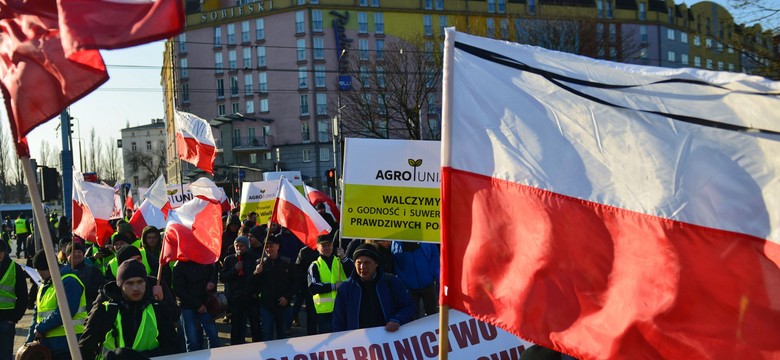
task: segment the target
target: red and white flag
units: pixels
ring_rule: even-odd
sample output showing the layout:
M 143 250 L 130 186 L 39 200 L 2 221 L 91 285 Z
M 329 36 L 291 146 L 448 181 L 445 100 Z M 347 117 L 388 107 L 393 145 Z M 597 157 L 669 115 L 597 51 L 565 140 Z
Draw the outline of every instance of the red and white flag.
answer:
M 57 0 L 59 11 L 59 24 L 62 35 L 62 43 L 67 54 L 87 49 L 114 49 L 128 47 L 172 37 L 180 33 L 184 25 L 184 18 L 183 1 L 178 0 Z
M 131 191 L 128 191 L 126 196 L 125 199 L 125 209 L 129 209 L 134 210 L 136 209 L 133 197 Z
M 177 150 L 179 158 L 195 165 L 199 168 L 209 173 L 213 174 L 214 160 L 216 156 L 216 145 L 212 133 L 210 124 L 204 119 L 189 113 L 179 111 L 175 111 L 175 119 Z
M 304 189 L 306 197 L 311 205 L 315 206 L 320 203 L 324 203 L 325 205 L 326 212 L 333 216 L 336 221 L 340 221 L 340 212 L 334 201 L 327 195 L 323 192 L 317 189 L 304 184 Z
M 217 199 L 208 195 L 217 193 L 219 188 L 206 178 L 202 178 L 192 184 L 191 188 L 195 197 L 185 203 L 180 207 L 169 212 L 164 239 L 165 243 L 161 257 L 161 265 L 177 260 L 184 261 L 190 261 L 202 264 L 212 264 L 217 261 L 221 250 L 221 237 L 223 229 L 223 224 L 221 214 L 221 205 Z M 210 186 L 196 186 L 196 184 L 209 185 L 205 183 L 210 183 Z
M 129 222 L 133 229 L 134 234 L 140 239 L 143 229 L 147 226 L 153 226 L 159 229 L 165 228 L 170 207 L 166 190 L 167 188 L 164 176 L 161 174 L 143 196 L 145 198 L 138 210 L 133 215 Z
M 320 235 L 329 233 L 331 228 L 327 222 L 322 218 L 308 201 L 284 176 L 280 180 L 280 185 L 277 199 L 273 211 L 272 220 L 287 228 L 299 239 L 305 244 L 312 248 L 316 248 L 317 238 Z
M 73 207 L 73 234 L 77 235 L 86 240 L 102 246 L 109 240 L 114 231 L 109 222 L 110 216 L 114 207 L 114 189 L 109 186 L 84 181 L 82 173 L 74 172 L 72 205 Z
M 582 359 L 642 359 L 780 358 L 780 206 L 780 160 L 779 83 L 741 74 L 684 69 L 666 69 L 616 64 L 542 49 L 470 36 L 447 29 L 445 45 L 442 150 L 442 303 L 501 327 L 524 338 Z

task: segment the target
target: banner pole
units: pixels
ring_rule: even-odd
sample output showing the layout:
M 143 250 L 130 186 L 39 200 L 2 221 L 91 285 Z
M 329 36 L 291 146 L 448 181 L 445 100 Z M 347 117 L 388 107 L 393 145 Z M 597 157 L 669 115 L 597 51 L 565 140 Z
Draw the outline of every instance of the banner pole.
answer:
M 37 187 L 34 180 L 34 175 L 31 161 L 29 156 L 22 156 L 20 159 L 22 163 L 24 175 L 27 185 L 32 205 L 37 228 L 42 237 L 42 243 L 51 278 L 54 288 L 70 353 L 72 360 L 80 360 L 82 359 L 77 340 L 71 312 L 68 303 L 59 267 L 55 255 L 54 248 L 52 244 L 51 235 L 48 230 L 41 198 Z
M 449 305 L 440 305 L 439 318 L 439 345 L 439 359 L 444 360 L 448 360 L 449 346 L 449 339 L 448 335 L 449 325 Z

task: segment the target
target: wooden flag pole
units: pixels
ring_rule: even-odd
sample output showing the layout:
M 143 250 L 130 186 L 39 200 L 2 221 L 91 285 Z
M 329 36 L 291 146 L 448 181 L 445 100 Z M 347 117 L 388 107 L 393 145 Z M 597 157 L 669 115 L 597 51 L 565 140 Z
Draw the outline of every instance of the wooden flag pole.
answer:
M 74 360 L 80 360 L 82 359 L 77 340 L 71 312 L 68 303 L 58 263 L 56 259 L 54 248 L 52 244 L 51 235 L 48 230 L 41 198 L 36 183 L 31 161 L 29 156 L 23 156 L 19 159 L 21 160 L 25 179 L 27 184 L 37 228 L 42 237 L 42 243 L 51 278 L 55 291 L 58 307 L 60 311 L 71 358 Z
M 444 360 L 448 360 L 449 346 L 449 340 L 448 336 L 449 324 L 449 306 L 445 305 L 440 305 L 439 318 L 439 329 L 440 327 L 439 336 L 439 359 Z

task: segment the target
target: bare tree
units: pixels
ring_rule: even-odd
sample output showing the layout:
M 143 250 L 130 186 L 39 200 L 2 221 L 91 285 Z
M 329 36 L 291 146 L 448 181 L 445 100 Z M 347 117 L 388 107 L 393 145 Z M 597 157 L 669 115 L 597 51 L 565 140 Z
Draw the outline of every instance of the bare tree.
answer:
M 97 139 L 94 127 L 92 127 L 90 131 L 89 143 L 89 147 L 88 162 L 90 172 L 98 172 L 99 155 L 98 153 L 100 145 Z
M 138 177 L 140 184 L 133 184 L 136 186 L 145 184 L 150 185 L 159 175 L 164 173 L 166 169 L 166 148 L 160 147 L 149 152 L 144 152 L 125 148 L 123 156 L 124 162 L 130 165 L 130 171 Z M 125 174 L 125 176 L 130 176 L 130 174 Z
M 438 39 L 425 39 L 416 42 L 399 40 L 389 42 L 381 53 L 376 53 L 370 57 L 366 52 L 348 54 L 346 72 L 342 74 L 352 77 L 352 89 L 340 91 L 336 102 L 329 105 L 338 112 L 339 102 L 341 107 L 341 125 L 345 136 L 359 136 L 363 137 L 421 139 L 429 131 L 427 138 L 436 138 L 436 129 L 423 121 L 430 109 L 437 109 L 442 71 L 442 58 Z
M 11 153 L 11 139 L 3 126 L 0 126 L 0 202 L 8 202 L 10 199 L 8 186 L 10 182 L 11 168 L 11 159 L 15 158 Z
M 122 173 L 123 167 L 119 149 L 118 149 L 114 138 L 109 138 L 103 146 L 103 151 L 101 153 L 101 167 L 105 172 L 104 177 L 107 179 L 117 181 L 122 180 Z
M 762 23 L 771 32 L 777 34 L 780 29 L 780 3 L 773 0 L 730 0 L 729 3 L 736 11 L 743 22 L 751 24 L 758 23 Z

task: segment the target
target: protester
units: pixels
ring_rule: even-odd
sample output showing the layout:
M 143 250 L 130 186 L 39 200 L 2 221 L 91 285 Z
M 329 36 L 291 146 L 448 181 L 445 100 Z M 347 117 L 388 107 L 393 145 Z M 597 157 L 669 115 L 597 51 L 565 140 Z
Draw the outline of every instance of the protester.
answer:
M 14 226 L 16 238 L 16 257 L 21 259 L 21 252 L 24 251 L 25 253 L 25 257 L 32 257 L 32 253 L 28 252 L 30 250 L 27 245 L 27 239 L 30 234 L 31 230 L 29 222 L 27 216 L 23 217 L 22 213 L 20 213 L 14 223 Z
M 270 237 L 265 247 L 265 257 L 258 263 L 253 272 L 258 286 L 260 298 L 260 313 L 262 325 L 263 341 L 286 338 L 288 327 L 291 322 L 291 302 L 297 290 L 293 266 L 288 258 L 280 257 L 280 245 L 276 237 Z M 274 330 L 277 335 L 274 337 Z
M 40 250 L 33 258 L 33 266 L 38 272 L 42 279 L 43 284 L 38 291 L 37 302 L 34 310 L 33 317 L 26 342 L 29 343 L 36 339 L 40 340 L 41 344 L 49 348 L 52 354 L 52 359 L 69 359 L 70 357 L 61 314 L 44 251 Z M 84 322 L 87 317 L 86 300 L 84 286 L 76 275 L 71 273 L 63 273 L 61 277 L 73 322 L 74 330 L 78 338 L 84 332 Z
M 252 341 L 257 342 L 263 340 L 260 324 L 260 317 L 256 286 L 252 278 L 252 274 L 259 258 L 248 251 L 249 242 L 247 237 L 240 236 L 235 239 L 234 244 L 235 253 L 227 256 L 220 271 L 220 281 L 225 284 L 225 294 L 227 298 L 229 311 L 231 315 L 231 328 L 230 341 L 231 345 L 241 344 L 245 343 L 246 333 L 246 323 L 249 322 Z
M 214 264 L 200 264 L 188 261 L 178 261 L 174 267 L 173 274 L 173 287 L 181 313 L 181 321 L 185 335 L 186 347 L 187 352 L 200 350 L 205 347 L 201 342 L 202 338 L 197 326 L 201 326 L 206 334 L 209 348 L 215 348 L 220 346 L 219 340 L 213 318 L 206 310 L 206 302 L 208 294 L 216 290 L 217 275 Z
M 339 224 L 331 214 L 327 212 L 326 205 L 324 202 L 319 202 L 321 203 L 316 204 L 315 208 L 317 211 L 321 216 L 331 227 L 332 231 L 334 231 L 339 228 Z
M 219 258 L 221 262 L 229 255 L 233 252 L 233 244 L 235 239 L 238 235 L 239 230 L 241 226 L 241 221 L 237 215 L 230 215 L 224 230 L 222 234 L 221 252 Z
M 265 240 L 266 236 L 266 226 L 264 225 L 253 227 L 249 232 L 247 236 L 249 240 L 249 245 L 248 252 L 252 253 L 252 255 L 259 259 L 264 256 L 264 251 L 263 244 Z
M 300 326 L 299 314 L 304 302 L 306 306 L 307 330 L 307 335 L 317 335 L 317 330 L 316 313 L 314 306 L 312 295 L 306 286 L 299 286 L 299 290 L 296 296 L 296 301 L 293 306 L 292 311 L 293 320 L 291 325 L 295 327 Z M 308 274 L 308 270 L 311 264 L 319 258 L 319 253 L 305 245 L 299 252 L 296 258 L 295 269 L 296 282 L 302 285 L 307 283 Z
M 149 282 L 143 264 L 134 259 L 123 262 L 118 268 L 116 282 L 109 282 L 104 286 L 100 297 L 95 303 L 86 324 L 85 330 L 79 343 L 81 354 L 84 359 L 94 359 L 104 353 L 120 348 L 131 348 L 146 356 L 158 356 L 174 354 L 180 351 L 173 322 L 170 321 L 170 312 L 176 312 L 176 308 L 170 308 L 170 303 L 156 301 L 152 296 L 154 283 Z
M 380 257 L 379 250 L 374 244 L 362 244 L 355 250 L 355 270 L 347 281 L 338 288 L 333 313 L 333 331 L 341 331 L 382 326 L 389 332 L 395 332 L 404 324 L 412 320 L 415 306 L 407 289 L 398 277 L 391 274 L 385 274 L 380 269 Z
M 440 257 L 438 245 L 429 243 L 404 242 L 394 241 L 392 245 L 392 251 L 394 262 L 393 270 L 408 288 L 417 309 L 422 300 L 424 315 L 430 315 L 438 312 L 438 286 L 440 271 L 439 261 Z M 420 314 L 419 308 L 415 313 L 415 320 Z
M 332 314 L 334 307 L 334 301 L 338 287 L 344 282 L 351 273 L 354 268 L 352 261 L 345 257 L 343 249 L 338 248 L 335 257 L 333 254 L 333 242 L 330 235 L 320 235 L 317 239 L 317 250 L 320 256 L 310 265 L 308 273 L 308 288 L 313 297 L 314 308 L 317 314 L 316 318 L 319 334 L 332 332 L 333 322 Z
M 62 215 L 57 223 L 57 235 L 58 239 L 62 239 L 71 235 L 71 226 L 67 217 Z
M 84 255 L 83 246 L 79 243 L 73 243 L 66 246 L 67 263 L 61 269 L 61 273 L 73 273 L 80 279 L 85 288 L 86 303 L 90 306 L 97 297 L 100 288 L 106 283 L 106 279 L 101 273 L 98 268 L 84 261 Z
M 146 270 L 148 276 L 156 276 L 156 270 L 159 266 L 157 258 L 147 256 L 144 250 L 131 245 L 124 245 L 117 250 L 115 258 L 109 262 L 108 267 L 106 270 L 106 278 L 111 281 L 115 280 L 115 276 L 118 266 L 123 262 L 131 258 L 134 258 L 142 262 Z M 122 235 L 118 235 L 115 237 L 123 237 Z
M 11 247 L 3 241 L 0 245 L 0 360 L 12 360 L 16 325 L 23 317 L 27 308 L 28 296 L 24 270 L 10 258 Z
M 249 232 L 252 228 L 256 226 L 256 223 L 253 221 L 247 219 L 243 221 L 241 226 L 239 230 L 239 236 L 248 236 Z

